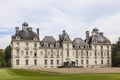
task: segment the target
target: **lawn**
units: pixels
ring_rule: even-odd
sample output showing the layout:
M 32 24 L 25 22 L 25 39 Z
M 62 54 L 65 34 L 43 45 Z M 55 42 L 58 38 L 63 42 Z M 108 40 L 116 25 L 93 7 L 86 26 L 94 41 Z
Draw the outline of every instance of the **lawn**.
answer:
M 115 73 L 111 74 L 56 74 L 44 72 L 29 71 L 28 70 L 16 69 L 0 69 L 0 80 L 120 80 L 120 74 Z

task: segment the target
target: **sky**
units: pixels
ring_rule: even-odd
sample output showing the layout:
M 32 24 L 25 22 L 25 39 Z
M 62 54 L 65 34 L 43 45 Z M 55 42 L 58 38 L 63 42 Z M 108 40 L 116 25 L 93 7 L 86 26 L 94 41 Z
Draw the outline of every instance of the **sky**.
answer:
M 29 27 L 33 27 L 33 31 L 37 32 L 36 31 L 36 27 L 40 29 L 40 39 L 41 41 L 44 37 L 45 36 L 54 36 L 57 41 L 59 38 L 59 34 L 61 34 L 64 29 L 70 36 L 70 37 L 72 40 L 77 37 L 77 38 L 81 38 L 85 39 L 85 33 L 86 31 L 90 31 L 91 32 L 93 28 L 98 27 L 100 32 L 104 32 L 104 35 L 113 43 L 115 43 L 118 39 L 119 36 L 120 38 L 120 0 L 0 0 L 0 48 L 3 49 L 10 44 L 11 40 L 11 36 L 15 34 L 15 27 L 18 26 L 21 30 L 23 22 L 27 22 L 29 25 Z

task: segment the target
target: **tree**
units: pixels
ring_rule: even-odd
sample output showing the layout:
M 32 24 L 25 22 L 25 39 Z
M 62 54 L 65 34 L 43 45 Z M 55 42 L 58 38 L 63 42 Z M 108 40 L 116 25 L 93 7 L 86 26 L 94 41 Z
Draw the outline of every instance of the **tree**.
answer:
M 4 52 L 5 56 L 6 67 L 11 67 L 11 46 L 10 45 L 5 48 L 5 54 Z
M 112 66 L 115 67 L 120 67 L 120 42 L 116 42 L 118 43 L 112 45 Z
M 5 61 L 4 54 L 4 50 L 0 49 L 0 66 L 2 69 L 5 65 Z

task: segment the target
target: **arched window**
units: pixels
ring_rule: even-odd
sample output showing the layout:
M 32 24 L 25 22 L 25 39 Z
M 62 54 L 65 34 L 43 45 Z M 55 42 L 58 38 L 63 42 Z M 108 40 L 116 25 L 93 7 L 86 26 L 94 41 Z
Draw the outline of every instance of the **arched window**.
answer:
M 25 64 L 28 65 L 29 61 L 28 63 L 28 59 L 26 59 Z

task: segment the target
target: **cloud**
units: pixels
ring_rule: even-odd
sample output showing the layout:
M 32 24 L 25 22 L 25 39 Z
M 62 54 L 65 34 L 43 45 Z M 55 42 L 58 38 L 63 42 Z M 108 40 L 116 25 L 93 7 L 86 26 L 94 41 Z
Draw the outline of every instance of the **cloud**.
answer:
M 73 40 L 76 37 L 80 37 L 84 38 L 85 36 L 85 32 L 86 30 L 90 30 L 90 31 L 95 27 L 97 27 L 101 29 L 99 30 L 104 32 L 106 36 L 110 38 L 112 42 L 115 42 L 120 33 L 119 34 L 120 27 L 119 29 L 120 14 L 119 6 L 120 8 L 120 0 L 28 0 L 1 0 L 0 5 L 0 36 L 4 38 L 0 38 L 1 43 L 5 40 L 10 39 L 5 45 L 5 43 L 0 46 L 0 48 L 5 48 L 5 46 L 9 43 L 11 39 L 10 38 L 15 32 L 14 28 L 17 26 L 19 26 L 21 30 L 21 26 L 24 21 L 25 21 L 29 23 L 29 26 L 33 27 L 33 30 L 36 31 L 36 28 L 39 27 L 40 29 L 40 35 L 41 41 L 45 35 L 51 35 L 54 36 L 57 40 L 59 34 L 62 33 L 62 30 L 65 29 Z

